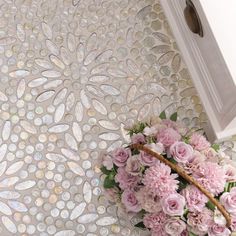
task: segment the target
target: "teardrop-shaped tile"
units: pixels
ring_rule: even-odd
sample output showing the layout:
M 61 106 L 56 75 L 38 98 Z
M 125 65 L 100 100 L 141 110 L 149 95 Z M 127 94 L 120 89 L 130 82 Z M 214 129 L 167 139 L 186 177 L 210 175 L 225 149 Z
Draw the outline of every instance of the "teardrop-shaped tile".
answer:
M 91 214 L 86 214 L 79 217 L 77 221 L 79 222 L 77 223 L 86 224 L 90 223 L 94 221 L 98 218 L 98 214 L 90 213 Z
M 95 99 L 94 100 L 93 98 L 92 103 L 95 109 L 96 110 L 100 113 L 104 115 L 107 115 L 107 109 L 106 108 L 102 103 Z
M 81 128 L 80 127 L 78 123 L 74 122 L 73 121 L 72 129 L 74 136 L 77 141 L 77 142 L 81 142 L 83 137 Z
M 25 88 L 26 83 L 25 85 L 25 80 L 23 79 L 21 79 L 18 85 L 17 90 L 17 97 L 20 98 L 22 97 L 25 91 L 25 90 L 26 86 Z
M 10 233 L 17 233 L 17 228 L 15 224 L 6 216 L 2 216 L 2 222 L 3 224 Z
M 27 208 L 23 203 L 16 201 L 9 200 L 8 203 L 9 206 L 16 211 L 21 212 L 27 212 L 28 210 Z
M 25 32 L 22 24 L 17 24 L 17 36 L 21 42 L 24 42 L 25 40 Z
M 0 147 L 0 163 L 2 161 L 6 153 L 7 149 L 7 144 L 2 144 Z
M 15 188 L 17 190 L 24 190 L 32 188 L 34 185 L 35 187 L 36 182 L 31 180 L 27 180 L 27 181 L 22 182 L 16 185 Z
M 51 133 L 61 133 L 67 131 L 69 129 L 69 125 L 65 124 L 58 124 L 60 125 L 55 125 L 49 128 L 48 131 Z
M 8 102 L 8 99 L 6 95 L 2 92 L 0 90 L 0 101 L 6 102 L 7 100 Z
M 56 123 L 60 122 L 64 115 L 65 111 L 65 106 L 63 103 L 59 105 L 55 111 L 54 118 L 55 123 Z
M 6 170 L 5 174 L 8 175 L 10 175 L 15 173 L 21 169 L 24 164 L 24 162 L 23 161 L 19 161 L 14 163 Z
M 25 120 L 21 120 L 23 121 L 20 121 L 21 126 L 28 132 L 32 134 L 36 134 L 37 132 L 37 130 L 33 124 Z
M 23 78 L 29 75 L 31 73 L 29 71 L 25 70 L 16 70 L 9 73 L 10 78 L 11 77 L 16 78 Z
M 91 105 L 90 104 L 89 100 L 84 90 L 81 90 L 80 95 L 81 101 L 85 108 L 89 109 Z
M 48 39 L 52 39 L 53 34 L 52 33 L 51 27 L 45 22 L 42 22 L 42 29 L 44 34 Z
M 80 176 L 85 176 L 85 173 L 82 167 L 80 167 L 77 163 L 73 162 L 67 162 L 68 165 L 71 170 L 71 171 Z
M 71 92 L 68 96 L 66 100 L 66 110 L 69 111 L 71 110 L 74 105 L 75 101 L 75 97 L 73 92 Z
M 92 189 L 90 184 L 88 184 L 90 183 L 86 181 L 84 184 L 83 188 L 83 192 L 84 200 L 88 203 L 90 203 L 92 198 Z
M 80 158 L 76 152 L 72 152 L 74 151 L 68 149 L 62 148 L 61 151 L 64 156 L 67 156 L 65 157 L 75 161 L 79 161 L 80 159 Z
M 37 78 L 33 80 L 28 83 L 28 87 L 32 88 L 41 86 L 43 84 L 49 79 L 42 77 L 41 78 Z
M 8 140 L 9 137 L 11 132 L 11 122 L 9 121 L 5 121 L 2 131 L 2 138 L 4 141 Z
M 53 90 L 49 90 L 47 91 L 46 91 L 38 95 L 38 97 L 36 99 L 37 102 L 43 102 L 51 98 L 55 93 L 55 91 Z
M 49 57 L 51 62 L 59 68 L 63 70 L 65 69 L 65 65 L 64 64 L 58 57 L 54 55 L 50 55 Z
M 67 42 L 68 48 L 71 52 L 74 52 L 76 48 L 76 41 L 75 36 L 71 33 L 69 33 L 67 38 Z
M 113 217 L 109 216 L 105 216 L 107 217 L 103 217 L 96 221 L 96 224 L 100 226 L 106 226 L 111 225 L 117 222 L 117 219 Z
M 70 218 L 70 220 L 73 220 L 77 218 L 81 215 L 82 215 L 86 207 L 86 203 L 84 202 L 81 203 L 77 206 L 75 207 L 71 213 Z
M 102 133 L 104 134 L 100 134 L 99 137 L 99 138 L 104 140 L 111 141 L 118 140 L 120 137 L 121 136 L 115 133 Z
M 77 59 L 79 63 L 82 63 L 84 59 L 85 55 L 84 45 L 81 43 L 80 43 L 77 48 Z
M 47 156 L 45 157 L 51 161 L 56 162 L 65 162 L 66 160 L 67 159 L 63 156 L 59 154 L 55 153 L 47 153 L 46 155 Z
M 46 45 L 50 52 L 55 55 L 58 56 L 59 54 L 59 50 L 55 43 L 54 43 L 50 40 L 46 40 Z
M 76 141 L 71 134 L 67 133 L 65 135 L 65 140 L 69 147 L 74 150 L 78 150 L 78 145 Z
M 55 98 L 53 102 L 54 105 L 56 106 L 61 103 L 62 103 L 66 96 L 67 92 L 67 88 L 64 88 L 60 90 L 55 97 Z

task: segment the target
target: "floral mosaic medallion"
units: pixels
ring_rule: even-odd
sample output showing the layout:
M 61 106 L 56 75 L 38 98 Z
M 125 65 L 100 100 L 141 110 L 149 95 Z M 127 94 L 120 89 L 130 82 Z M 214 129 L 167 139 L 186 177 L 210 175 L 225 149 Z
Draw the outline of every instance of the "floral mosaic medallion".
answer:
M 168 115 L 178 110 L 179 116 L 186 125 L 198 126 L 205 122 L 206 117 L 191 81 L 187 70 L 182 60 L 162 10 L 158 2 L 153 0 L 17 0 L 0 0 L 0 125 L 1 129 L 0 148 L 0 232 L 1 236 L 19 235 L 26 236 L 30 235 L 39 236 L 69 236 L 144 235 L 132 227 L 133 218 L 130 224 L 117 210 L 115 206 L 110 206 L 103 194 L 99 164 L 99 154 L 105 150 L 112 150 L 128 139 L 123 127 L 156 114 L 165 109 Z

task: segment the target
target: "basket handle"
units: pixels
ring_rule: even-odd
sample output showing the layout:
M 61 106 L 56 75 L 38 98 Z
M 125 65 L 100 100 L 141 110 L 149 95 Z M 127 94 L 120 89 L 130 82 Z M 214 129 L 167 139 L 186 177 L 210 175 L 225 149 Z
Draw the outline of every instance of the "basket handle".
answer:
M 210 201 L 215 205 L 225 218 L 227 223 L 227 227 L 230 227 L 231 223 L 231 218 L 229 214 L 225 209 L 220 203 L 219 201 L 212 196 L 212 194 L 208 191 L 192 177 L 188 175 L 186 171 L 180 167 L 171 162 L 165 158 L 161 155 L 153 151 L 147 147 L 143 145 L 139 144 L 134 144 L 130 145 L 131 148 L 141 150 L 152 156 L 153 156 L 163 163 L 167 165 L 168 166 L 182 177 L 187 181 L 195 186 L 206 196 L 207 196 Z

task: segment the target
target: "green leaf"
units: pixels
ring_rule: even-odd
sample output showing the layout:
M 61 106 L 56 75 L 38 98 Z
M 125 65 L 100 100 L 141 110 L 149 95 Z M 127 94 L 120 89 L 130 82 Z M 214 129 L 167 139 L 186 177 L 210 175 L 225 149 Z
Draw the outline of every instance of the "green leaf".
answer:
M 206 205 L 206 207 L 213 211 L 215 210 L 215 206 L 212 202 L 208 201 Z
M 189 236 L 197 236 L 197 235 L 191 232 L 189 232 Z
M 187 218 L 187 214 L 188 216 L 189 210 L 187 209 L 185 209 L 183 216 L 186 220 Z
M 140 223 L 135 224 L 135 228 L 136 227 L 144 229 L 146 228 L 143 222 L 138 222 Z
M 103 183 L 105 189 L 106 188 L 107 189 L 112 188 L 116 186 L 116 183 L 113 177 L 113 179 L 108 178 L 110 177 L 108 176 L 107 176 L 104 181 L 104 185 Z
M 170 116 L 170 120 L 175 121 L 177 121 L 177 112 L 174 113 Z
M 166 119 L 166 115 L 165 111 L 162 111 L 160 115 L 159 116 L 162 120 L 165 119 Z
M 236 187 L 236 182 L 228 182 L 225 187 L 225 192 L 230 192 L 233 187 Z
M 103 166 L 99 169 L 101 170 L 103 174 L 108 175 L 109 175 L 111 171 L 106 169 L 106 168 L 107 167 Z
M 218 144 L 214 144 L 211 146 L 217 153 L 219 151 L 220 147 L 220 145 Z

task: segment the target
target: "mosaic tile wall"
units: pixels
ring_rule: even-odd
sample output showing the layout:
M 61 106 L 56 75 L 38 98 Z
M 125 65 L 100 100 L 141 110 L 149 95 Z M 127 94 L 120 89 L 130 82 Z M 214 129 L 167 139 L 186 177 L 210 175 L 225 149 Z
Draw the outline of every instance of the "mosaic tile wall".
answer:
M 30 235 L 39 236 L 68 236 L 145 235 L 133 229 L 132 224 L 120 216 L 115 206 L 109 206 L 103 195 L 99 165 L 99 154 L 107 149 L 111 150 L 128 140 L 124 130 L 124 126 L 158 113 L 164 109 L 170 114 L 177 110 L 184 123 L 197 126 L 206 121 L 206 116 L 178 50 L 162 10 L 157 0 L 11 0 L 0 0 L 0 125 L 1 129 L 0 148 L 0 236 L 17 235 L 26 236 Z

